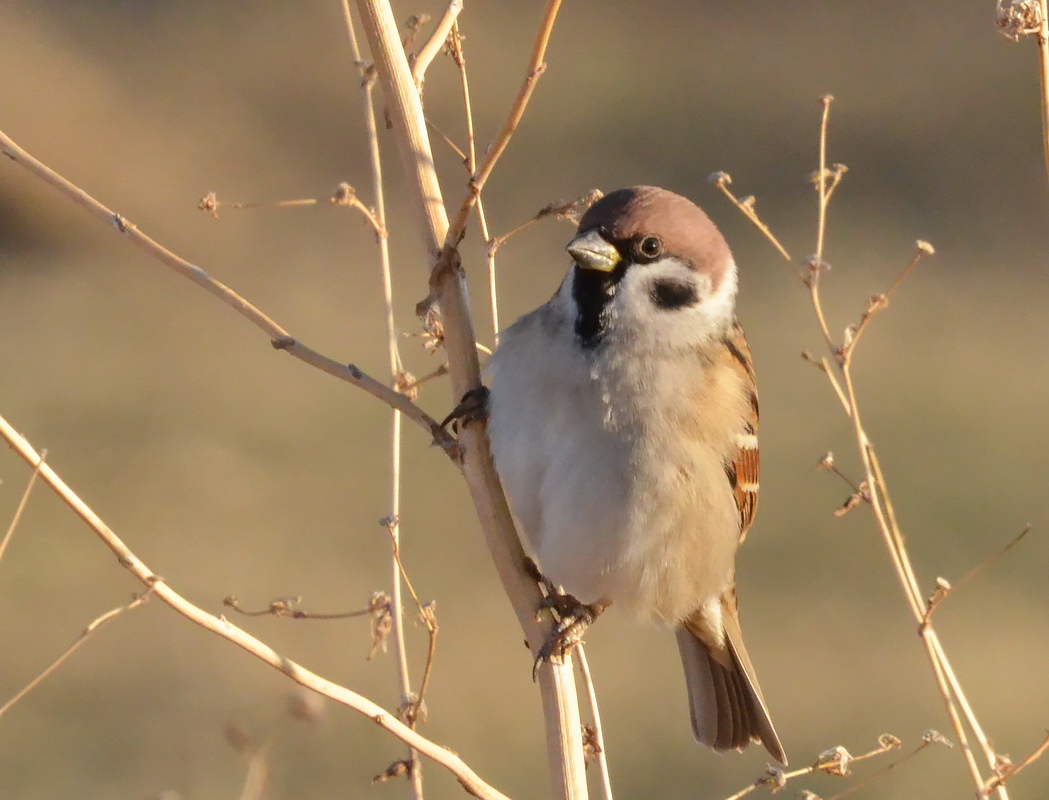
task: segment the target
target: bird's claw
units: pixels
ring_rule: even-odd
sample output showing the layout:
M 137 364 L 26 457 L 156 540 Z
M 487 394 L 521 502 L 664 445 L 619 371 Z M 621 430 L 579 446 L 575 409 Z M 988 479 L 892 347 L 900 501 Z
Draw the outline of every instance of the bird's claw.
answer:
M 533 680 L 537 679 L 539 669 L 542 663 L 553 660 L 560 663 L 576 644 L 581 641 L 586 630 L 596 619 L 601 610 L 595 605 L 588 605 L 580 603 L 570 595 L 561 595 L 556 603 L 543 606 L 556 609 L 559 616 L 558 623 L 538 652 L 533 667 Z M 575 603 L 571 611 L 563 611 L 571 601 Z
M 466 391 L 460 401 L 440 424 L 440 428 L 445 428 L 451 423 L 456 430 L 471 422 L 487 420 L 490 392 L 488 388 L 482 385 Z
M 542 663 L 556 659 L 559 663 L 582 638 L 587 629 L 607 606 L 609 601 L 603 600 L 593 604 L 584 604 L 574 596 L 562 591 L 540 573 L 536 565 L 530 559 L 526 564 L 527 570 L 545 590 L 546 594 L 536 610 L 537 622 L 545 610 L 553 610 L 557 618 L 557 624 L 538 651 L 533 667 L 533 680 L 537 679 L 539 667 Z

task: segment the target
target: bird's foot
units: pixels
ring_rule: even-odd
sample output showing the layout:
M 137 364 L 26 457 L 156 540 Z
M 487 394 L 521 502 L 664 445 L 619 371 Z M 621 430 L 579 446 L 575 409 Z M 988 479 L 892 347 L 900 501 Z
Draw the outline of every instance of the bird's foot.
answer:
M 446 428 L 449 424 L 453 425 L 453 429 L 457 430 L 471 422 L 488 420 L 488 408 L 490 392 L 488 388 L 482 385 L 469 390 L 464 394 L 458 404 L 440 424 L 441 428 Z
M 534 562 L 529 559 L 526 563 L 526 569 L 544 589 L 546 594 L 536 611 L 536 620 L 540 618 L 543 612 L 549 609 L 556 614 L 557 624 L 539 650 L 533 666 L 533 681 L 537 678 L 540 665 L 544 662 L 554 659 L 561 661 L 582 638 L 586 630 L 609 605 L 609 601 L 604 599 L 592 604 L 584 604 L 574 596 L 564 592 L 541 574 Z

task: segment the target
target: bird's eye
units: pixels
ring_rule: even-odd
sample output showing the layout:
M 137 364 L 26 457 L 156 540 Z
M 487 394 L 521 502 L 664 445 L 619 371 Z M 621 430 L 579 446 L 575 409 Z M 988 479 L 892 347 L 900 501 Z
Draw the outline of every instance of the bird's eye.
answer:
M 660 238 L 656 236 L 646 236 L 638 242 L 636 248 L 638 255 L 646 259 L 653 259 L 659 256 L 663 250 L 663 244 Z

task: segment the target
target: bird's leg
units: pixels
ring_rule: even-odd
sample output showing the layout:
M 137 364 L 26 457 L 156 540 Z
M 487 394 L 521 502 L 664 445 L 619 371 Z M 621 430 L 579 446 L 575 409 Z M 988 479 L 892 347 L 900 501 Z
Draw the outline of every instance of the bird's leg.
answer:
M 533 679 L 536 678 L 540 664 L 553 658 L 562 659 L 570 652 L 571 648 L 581 640 L 586 630 L 608 606 L 611 601 L 604 597 L 592 604 L 584 604 L 573 595 L 566 593 L 543 575 L 533 560 L 528 557 L 525 562 L 525 569 L 544 589 L 545 595 L 536 611 L 536 620 L 547 609 L 554 611 L 557 621 L 555 628 L 539 650 L 533 669 Z
M 488 388 L 482 385 L 466 391 L 458 404 L 441 423 L 441 428 L 445 428 L 451 423 L 457 429 L 471 422 L 487 420 L 488 416 L 488 407 L 490 392 Z

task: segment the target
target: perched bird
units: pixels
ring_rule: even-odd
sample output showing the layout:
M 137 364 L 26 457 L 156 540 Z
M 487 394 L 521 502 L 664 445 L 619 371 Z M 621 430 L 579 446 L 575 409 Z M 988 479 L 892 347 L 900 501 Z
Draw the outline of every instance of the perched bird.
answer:
M 758 740 L 778 762 L 787 763 L 742 640 L 735 591 L 734 556 L 753 518 L 758 494 L 758 405 L 751 354 L 734 312 L 738 273 L 726 241 L 702 210 L 685 197 L 656 187 L 638 186 L 609 193 L 588 209 L 567 249 L 574 262 L 553 298 L 505 329 L 490 363 L 489 432 L 495 463 L 530 553 L 547 579 L 582 602 L 600 608 L 610 603 L 674 628 L 684 667 L 695 739 L 717 750 L 741 749 Z

